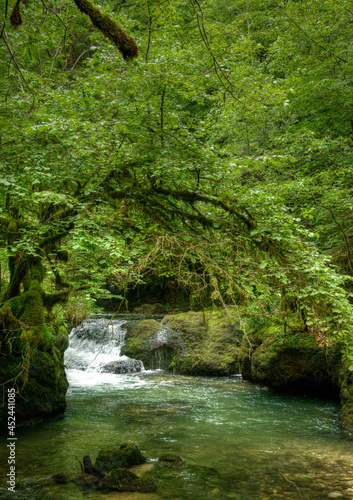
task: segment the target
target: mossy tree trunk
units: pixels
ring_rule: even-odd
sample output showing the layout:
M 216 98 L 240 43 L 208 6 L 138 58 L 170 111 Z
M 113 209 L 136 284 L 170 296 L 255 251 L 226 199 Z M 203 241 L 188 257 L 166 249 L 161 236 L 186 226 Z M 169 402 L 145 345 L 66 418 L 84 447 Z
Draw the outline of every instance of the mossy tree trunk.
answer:
M 49 343 L 46 337 L 46 332 L 51 328 L 52 316 L 51 312 L 54 305 L 66 301 L 72 288 L 70 284 L 63 281 L 57 269 L 57 261 L 64 257 L 60 249 L 62 239 L 73 226 L 65 220 L 58 218 L 55 229 L 42 221 L 36 226 L 14 218 L 1 218 L 1 230 L 3 238 L 3 244 L 7 246 L 8 258 L 8 283 L 4 291 L 0 305 L 0 381 L 4 391 L 11 387 L 15 387 L 21 402 L 28 404 L 28 392 L 32 392 L 27 387 L 27 382 L 35 363 L 38 374 L 43 378 L 43 372 L 54 362 L 54 372 L 56 363 L 62 364 L 62 368 L 57 380 L 51 380 L 48 385 L 60 383 L 66 392 L 62 353 Z M 48 266 L 50 266 L 55 277 L 54 293 L 46 293 L 43 284 Z M 24 234 L 31 235 L 32 246 L 26 248 L 21 242 Z M 37 391 L 44 390 L 38 385 Z M 38 371 L 38 362 L 42 368 Z M 34 358 L 39 358 L 33 363 Z M 63 402 L 58 406 L 63 407 Z

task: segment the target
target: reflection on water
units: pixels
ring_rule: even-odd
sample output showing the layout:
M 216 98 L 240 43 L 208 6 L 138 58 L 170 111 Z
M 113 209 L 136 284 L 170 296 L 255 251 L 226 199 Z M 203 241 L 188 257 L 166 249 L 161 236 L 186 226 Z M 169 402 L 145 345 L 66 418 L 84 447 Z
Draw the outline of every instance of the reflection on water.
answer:
M 239 377 L 216 378 L 190 377 L 166 374 L 160 371 L 121 375 L 70 370 L 68 374 L 70 385 L 67 410 L 65 416 L 33 428 L 19 429 L 17 433 L 17 472 L 24 489 L 17 489 L 16 498 L 31 498 L 69 499 L 82 498 L 82 490 L 73 485 L 46 485 L 41 487 L 38 480 L 62 471 L 80 471 L 79 464 L 75 457 L 87 454 L 94 460 L 100 448 L 131 441 L 136 442 L 147 458 L 154 459 L 166 452 L 176 453 L 184 458 L 186 464 L 174 469 L 161 468 L 154 464 L 148 473 L 159 479 L 158 492 L 151 494 L 121 493 L 91 494 L 90 498 L 127 499 L 264 499 L 282 498 L 297 499 L 353 498 L 353 477 L 352 440 L 342 432 L 339 422 L 339 405 L 333 402 L 310 398 L 278 395 L 265 388 L 242 381 Z M 1 479 L 7 474 L 6 452 L 1 448 Z

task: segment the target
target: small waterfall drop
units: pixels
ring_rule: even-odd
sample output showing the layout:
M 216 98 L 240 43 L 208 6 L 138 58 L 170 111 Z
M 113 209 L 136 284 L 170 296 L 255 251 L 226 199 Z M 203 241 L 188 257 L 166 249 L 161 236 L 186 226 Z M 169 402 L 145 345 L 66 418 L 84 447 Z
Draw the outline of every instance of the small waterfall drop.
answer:
M 142 361 L 129 358 L 121 354 L 121 349 L 124 344 L 126 331 L 124 325 L 126 322 L 126 318 L 116 318 L 105 315 L 94 315 L 72 330 L 69 336 L 69 346 L 65 353 L 65 364 L 68 374 L 73 371 L 80 373 L 91 379 L 94 373 L 119 374 L 130 374 L 144 371 L 144 367 Z

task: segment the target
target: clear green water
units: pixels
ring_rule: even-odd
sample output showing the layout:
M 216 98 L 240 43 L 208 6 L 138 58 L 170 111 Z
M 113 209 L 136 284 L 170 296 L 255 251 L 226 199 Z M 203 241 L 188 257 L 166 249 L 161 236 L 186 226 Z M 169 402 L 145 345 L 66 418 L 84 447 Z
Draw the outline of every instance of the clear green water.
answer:
M 285 498 L 300 499 L 353 498 L 353 477 L 352 440 L 341 430 L 339 422 L 339 405 L 334 402 L 309 398 L 278 395 L 263 387 L 250 384 L 237 377 L 219 378 L 190 377 L 154 372 L 126 375 L 87 373 L 82 378 L 82 372 L 72 370 L 66 415 L 33 428 L 18 429 L 16 468 L 20 484 L 14 496 L 2 489 L 2 498 L 45 499 L 78 499 L 84 497 L 82 489 L 74 485 L 49 485 L 43 479 L 61 471 L 81 471 L 75 456 L 89 454 L 94 462 L 99 449 L 129 441 L 135 442 L 149 459 L 156 459 L 164 453 L 171 452 L 182 456 L 186 464 L 172 469 L 159 467 L 154 461 L 141 467 L 143 472 L 159 479 L 158 492 L 146 494 L 128 493 L 90 494 L 88 498 L 129 499 L 267 499 Z M 0 459 L 2 481 L 8 471 L 7 452 L 2 445 Z

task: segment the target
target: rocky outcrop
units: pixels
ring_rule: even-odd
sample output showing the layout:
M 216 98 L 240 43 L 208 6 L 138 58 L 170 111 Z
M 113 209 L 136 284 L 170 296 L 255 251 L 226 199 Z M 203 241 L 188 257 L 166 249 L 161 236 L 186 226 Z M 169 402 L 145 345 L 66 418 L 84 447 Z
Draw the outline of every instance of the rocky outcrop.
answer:
M 165 316 L 160 324 L 155 320 L 147 320 L 130 323 L 127 327 L 126 343 L 122 353 L 130 357 L 142 360 L 146 369 L 154 369 L 158 368 L 172 370 L 182 374 L 199 375 L 230 375 L 238 372 L 238 354 L 242 339 L 242 332 L 238 323 L 232 322 L 224 311 L 207 311 L 182 313 Z
M 248 334 L 248 340 L 244 338 L 239 355 L 239 361 L 243 377 L 254 382 L 265 384 L 278 391 L 301 394 L 305 393 L 333 397 L 338 397 L 339 389 L 339 376 L 341 361 L 341 353 L 339 348 L 326 349 L 317 345 L 306 332 L 294 331 L 283 334 L 281 325 L 263 322 L 250 328 Z
M 127 331 L 125 339 L 125 344 L 122 349 L 122 354 L 134 359 L 142 360 L 145 369 L 171 369 L 170 365 L 172 361 L 175 347 L 174 343 L 178 341 L 177 336 L 174 332 L 161 327 L 161 323 L 153 319 L 130 322 L 126 324 Z

